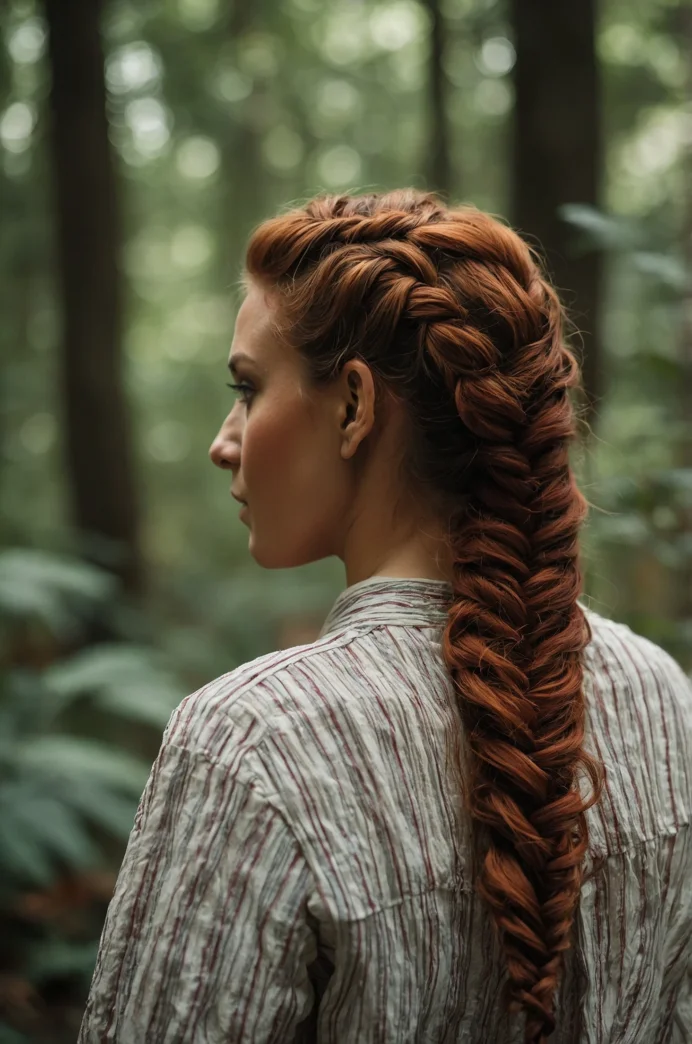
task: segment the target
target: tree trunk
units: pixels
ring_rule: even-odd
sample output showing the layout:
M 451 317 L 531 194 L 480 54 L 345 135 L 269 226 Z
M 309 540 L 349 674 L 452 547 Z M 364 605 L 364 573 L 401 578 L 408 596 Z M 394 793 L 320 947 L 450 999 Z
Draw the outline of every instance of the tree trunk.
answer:
M 104 562 L 104 553 L 112 555 L 109 565 L 132 591 L 140 585 L 141 563 L 138 539 L 138 511 L 129 423 L 123 385 L 121 341 L 122 329 L 121 280 L 119 267 L 120 231 L 114 164 L 108 133 L 103 52 L 99 29 L 101 0 L 43 0 L 48 28 L 52 84 L 50 97 L 57 233 L 56 253 L 62 299 L 62 374 L 66 431 L 65 446 L 73 521 L 85 542 L 85 555 Z
M 603 394 L 600 333 L 599 329 L 602 283 L 602 256 L 596 249 L 579 255 L 573 248 L 574 232 L 558 213 L 563 204 L 576 203 L 598 206 L 602 156 L 600 117 L 600 76 L 595 50 L 595 0 L 581 0 L 577 3 L 560 3 L 553 0 L 511 0 L 510 7 L 516 53 L 514 70 L 515 104 L 512 152 L 512 221 L 532 243 L 537 239 L 553 279 L 583 339 L 582 370 L 588 410 L 592 415 Z
M 221 208 L 224 279 L 224 286 L 236 286 L 242 267 L 249 235 L 256 223 L 270 214 L 263 211 L 267 206 L 267 181 L 261 154 L 261 135 L 266 123 L 263 110 L 265 88 L 254 85 L 251 94 L 240 103 L 244 120 L 228 120 L 218 141 L 221 151 L 224 189 Z M 261 25 L 266 17 L 264 0 L 256 0 L 255 4 L 241 3 L 228 5 L 218 29 L 219 37 L 227 43 L 231 54 L 242 48 L 245 36 Z
M 431 18 L 431 32 L 428 82 L 430 127 L 429 148 L 426 164 L 425 179 L 430 189 L 443 194 L 448 200 L 452 189 L 449 124 L 446 109 L 447 83 L 443 64 L 445 31 L 444 19 L 440 5 L 440 0 L 423 0 Z

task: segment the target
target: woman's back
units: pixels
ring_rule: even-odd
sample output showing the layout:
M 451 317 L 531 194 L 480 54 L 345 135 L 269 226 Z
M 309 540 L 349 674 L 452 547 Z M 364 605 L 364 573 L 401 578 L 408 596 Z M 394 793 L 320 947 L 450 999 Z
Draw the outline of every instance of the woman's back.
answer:
M 334 767 L 353 760 L 331 808 L 344 833 L 344 905 L 338 917 L 348 960 L 336 952 L 339 973 L 328 988 L 320 1022 L 327 1029 L 330 1009 L 342 1025 L 359 1026 L 358 1032 L 317 1039 L 505 1042 L 512 1037 L 499 1000 L 503 962 L 490 921 L 472 887 L 468 828 L 459 813 L 462 790 L 455 771 L 455 745 L 460 734 L 452 690 L 441 662 L 434 631 L 417 623 L 417 613 L 436 615 L 430 593 L 445 586 L 375 577 L 338 601 L 322 632 L 362 627 L 358 636 L 338 649 L 348 680 L 336 703 L 343 720 L 336 745 Z M 607 776 L 603 802 L 588 811 L 590 846 L 579 914 L 579 949 L 568 960 L 558 1012 L 556 1043 L 686 1041 L 692 1033 L 689 963 L 692 955 L 692 843 L 690 839 L 692 687 L 676 663 L 663 650 L 620 625 L 588 611 L 593 636 L 586 655 L 587 745 L 605 764 Z M 353 989 L 351 976 L 357 967 L 369 988 Z M 353 859 L 346 855 L 355 840 Z M 379 1038 L 377 1025 L 388 1027 Z
M 470 833 L 462 808 L 460 721 L 438 644 L 450 588 L 443 581 L 372 577 L 340 594 L 316 642 L 259 658 L 210 684 L 182 704 L 172 719 L 135 827 L 153 839 L 165 836 L 172 808 L 186 826 L 186 849 L 196 851 L 195 874 L 169 853 L 144 856 L 146 842 L 131 841 L 110 913 L 109 947 L 101 954 L 80 1041 L 131 1039 L 189 1040 L 195 1025 L 205 1041 L 280 1041 L 503 1044 L 522 1040 L 500 1001 L 504 963 L 491 920 L 472 886 Z M 589 612 L 593 638 L 587 650 L 587 745 L 605 762 L 607 777 L 602 805 L 588 810 L 591 846 L 578 916 L 579 945 L 568 954 L 557 1010 L 556 1044 L 683 1044 L 692 1028 L 689 969 L 692 929 L 689 761 L 692 687 L 668 654 L 626 628 Z M 238 868 L 252 867 L 243 887 L 229 886 L 232 902 L 208 896 L 207 868 L 221 866 L 230 846 Z M 202 932 L 194 917 L 207 905 L 215 915 Z M 258 958 L 256 932 L 241 929 L 259 921 L 263 946 Z M 150 899 L 163 879 L 168 902 Z M 237 802 L 242 793 L 242 816 L 225 815 Z M 212 764 L 218 785 L 204 772 Z M 236 973 L 255 966 L 252 976 Z

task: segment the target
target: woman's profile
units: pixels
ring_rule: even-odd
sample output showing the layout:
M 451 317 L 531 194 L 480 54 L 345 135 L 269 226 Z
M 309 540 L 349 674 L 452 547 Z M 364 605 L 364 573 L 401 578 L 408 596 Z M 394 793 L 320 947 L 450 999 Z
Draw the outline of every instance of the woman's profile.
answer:
M 528 245 L 504 223 L 474 208 L 446 206 L 436 195 L 409 189 L 380 194 L 321 196 L 259 224 L 247 245 L 244 288 L 229 360 L 237 397 L 210 449 L 213 464 L 228 471 L 255 561 L 264 568 L 289 568 L 337 555 L 345 565 L 346 582 L 315 641 L 258 657 L 189 695 L 173 714 L 141 801 L 102 937 L 79 1044 L 262 1044 L 313 1041 L 322 1044 L 679 1044 L 692 1038 L 692 839 L 692 685 L 663 649 L 581 604 L 579 532 L 588 508 L 568 462 L 576 422 L 569 393 L 579 382 L 579 366 L 564 341 L 562 305 Z

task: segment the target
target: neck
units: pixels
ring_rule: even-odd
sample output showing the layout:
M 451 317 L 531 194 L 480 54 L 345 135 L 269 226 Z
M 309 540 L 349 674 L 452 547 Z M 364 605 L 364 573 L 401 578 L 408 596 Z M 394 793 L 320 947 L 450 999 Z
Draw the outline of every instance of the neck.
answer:
M 400 414 L 390 414 L 378 444 L 364 448 L 362 459 L 354 471 L 351 510 L 346 518 L 340 535 L 341 547 L 337 553 L 345 565 L 347 587 L 376 575 L 383 576 L 453 581 L 453 564 L 448 535 L 449 505 L 427 490 L 401 489 L 399 465 L 401 449 L 407 438 L 405 418 Z
M 342 559 L 346 570 L 346 585 L 350 586 L 373 576 L 383 576 L 409 578 L 416 577 L 453 582 L 452 555 L 443 529 L 438 522 L 428 520 L 411 523 L 396 533 L 378 525 L 353 526 L 348 534 Z

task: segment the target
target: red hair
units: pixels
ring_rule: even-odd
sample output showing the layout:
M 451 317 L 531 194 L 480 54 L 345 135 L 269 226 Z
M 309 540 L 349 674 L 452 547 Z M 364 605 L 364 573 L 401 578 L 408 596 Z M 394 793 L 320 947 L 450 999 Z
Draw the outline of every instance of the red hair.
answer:
M 246 261 L 248 275 L 278 292 L 283 333 L 305 359 L 316 384 L 332 380 L 347 360 L 358 356 L 371 366 L 379 388 L 395 394 L 409 411 L 411 436 L 405 461 L 407 479 L 448 506 L 449 536 L 454 557 L 453 598 L 443 639 L 443 653 L 458 699 L 467 750 L 467 802 L 478 850 L 476 885 L 499 930 L 507 965 L 507 1002 L 512 1010 L 525 1010 L 525 1042 L 543 1042 L 555 1027 L 554 999 L 574 921 L 588 839 L 585 811 L 601 798 L 603 768 L 584 748 L 583 651 L 592 635 L 578 600 L 582 580 L 578 556 L 578 532 L 588 510 L 569 465 L 569 444 L 576 431 L 569 391 L 579 383 L 579 367 L 563 340 L 563 309 L 530 247 L 506 225 L 473 207 L 446 208 L 438 196 L 410 189 L 362 196 L 323 196 L 261 224 L 250 238 Z M 592 783 L 591 797 L 581 797 L 578 777 L 585 771 Z

